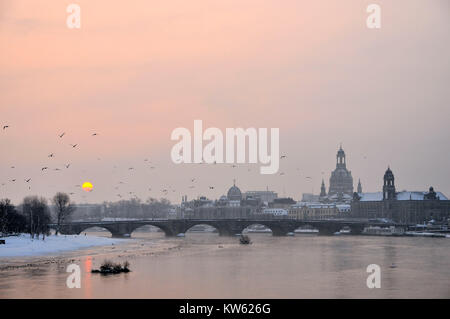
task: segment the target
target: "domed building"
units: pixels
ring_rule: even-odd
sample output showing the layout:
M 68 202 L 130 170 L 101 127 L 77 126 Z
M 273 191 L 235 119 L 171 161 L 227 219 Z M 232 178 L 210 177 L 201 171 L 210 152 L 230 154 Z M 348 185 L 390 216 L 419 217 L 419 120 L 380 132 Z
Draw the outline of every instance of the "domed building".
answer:
M 346 165 L 346 156 L 344 151 L 341 146 L 338 151 L 336 157 L 336 169 L 332 173 L 330 178 L 330 182 L 328 196 L 330 197 L 336 195 L 339 197 L 344 197 L 344 195 L 348 195 L 351 197 L 353 194 L 353 178 L 351 174 L 351 171 L 347 170 Z
M 240 189 L 235 185 L 235 180 L 233 183 L 233 186 L 229 189 L 227 194 L 228 204 L 230 206 L 235 206 L 233 207 L 240 206 L 242 198 L 242 193 Z
M 323 203 L 348 203 L 352 200 L 353 194 L 353 178 L 350 171 L 346 169 L 346 156 L 344 151 L 341 145 L 336 156 L 336 168 L 331 174 L 328 194 L 327 194 L 324 181 L 322 179 L 321 190 L 319 197 L 319 201 Z

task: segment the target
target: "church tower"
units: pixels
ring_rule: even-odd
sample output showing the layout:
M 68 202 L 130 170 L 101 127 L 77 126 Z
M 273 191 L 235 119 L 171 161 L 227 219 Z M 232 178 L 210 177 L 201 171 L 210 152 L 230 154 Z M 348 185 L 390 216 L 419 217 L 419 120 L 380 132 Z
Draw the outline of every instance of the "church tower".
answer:
M 342 144 L 340 147 L 340 148 L 337 153 L 336 158 L 336 168 L 341 168 L 346 169 L 346 158 L 345 153 L 342 148 Z
M 326 190 L 323 178 L 322 180 L 321 188 L 320 197 L 322 198 L 327 196 Z
M 393 173 L 390 169 L 389 166 L 384 175 L 383 195 L 383 200 L 391 200 L 396 199 L 396 193 L 394 181 L 394 177 Z
M 358 193 L 362 193 L 363 191 L 362 190 L 362 186 L 360 180 L 360 178 L 358 182 L 357 191 Z

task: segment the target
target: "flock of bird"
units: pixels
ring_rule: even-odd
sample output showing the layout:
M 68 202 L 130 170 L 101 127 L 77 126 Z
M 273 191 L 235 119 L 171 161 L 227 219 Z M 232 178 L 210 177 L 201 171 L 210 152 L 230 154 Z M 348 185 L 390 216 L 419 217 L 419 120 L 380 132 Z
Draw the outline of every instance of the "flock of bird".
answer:
M 44 166 L 40 168 L 41 172 L 43 172 L 50 169 L 48 166 Z M 28 184 L 32 181 L 32 178 L 26 178 L 25 177 L 24 182 Z M 51 158 L 56 158 L 55 153 L 51 153 L 46 157 Z M 10 128 L 10 125 L 2 125 L 3 131 Z M 57 135 L 61 139 L 67 134 L 64 132 L 60 134 Z M 78 144 L 68 144 L 73 148 L 74 148 L 78 146 Z M 69 163 L 63 166 L 67 169 L 72 165 Z M 18 180 L 15 178 L 10 180 L 10 182 L 15 182 Z M 55 168 L 52 170 L 57 171 L 61 171 L 61 169 L 59 168 Z M 98 134 L 93 132 L 92 136 L 97 136 Z M 15 169 L 16 167 L 11 165 L 10 169 Z M 76 193 L 72 192 L 69 194 L 73 195 Z M 28 186 L 28 189 L 31 190 L 31 186 Z M 5 186 L 5 182 L 0 185 Z M 77 187 L 81 187 L 81 185 L 76 185 Z
M 121 180 L 113 187 L 117 191 L 116 197 L 121 199 L 125 197 L 123 191 L 119 192 L 121 188 L 121 185 L 125 184 L 125 182 Z M 165 196 L 171 193 L 175 193 L 177 190 L 168 185 L 168 187 L 160 189 L 160 193 Z M 188 189 L 194 189 L 198 178 L 191 178 L 189 184 Z M 148 164 L 150 169 L 157 169 L 147 157 L 143 161 Z M 73 149 L 78 149 L 79 145 L 78 143 L 73 144 L 69 143 L 68 145 Z M 138 198 L 137 194 L 133 191 L 128 191 L 128 195 L 130 195 L 135 198 Z M 43 172 L 52 169 L 48 166 L 44 166 L 39 169 Z M 56 153 L 52 152 L 53 153 L 48 154 L 48 159 L 52 159 L 56 157 Z M 240 167 L 240 165 L 232 164 L 225 164 L 234 169 Z M 66 136 L 66 132 L 61 132 L 63 133 L 58 134 L 58 138 L 62 139 Z M 10 129 L 10 125 L 2 125 L 3 131 Z M 64 164 L 64 168 L 68 170 L 71 166 L 71 162 L 66 164 Z M 23 181 L 28 184 L 32 181 L 32 178 L 27 178 Z M 285 160 L 288 156 L 284 154 L 280 156 L 280 160 Z M 129 166 L 127 170 L 131 172 L 135 170 L 135 167 Z M 209 190 L 214 190 L 216 187 L 212 185 L 208 185 Z M 99 134 L 95 132 L 91 134 L 91 137 L 95 137 L 99 135 Z M 311 181 L 313 177 L 309 176 L 305 176 L 304 178 Z M 278 172 L 279 176 L 283 176 L 286 175 L 285 172 Z M 9 181 L 13 183 L 17 181 L 17 177 Z M 54 171 L 61 171 L 61 168 L 53 168 Z M 75 185 L 75 187 L 81 190 L 81 185 Z M 75 195 L 75 192 L 71 191 L 68 195 Z M 149 186 L 148 190 L 150 193 L 153 189 Z M 112 169 L 116 169 L 118 168 L 115 164 Z M 247 168 L 248 172 L 250 172 L 252 168 Z M 15 166 L 11 166 L 11 170 L 15 168 Z M 301 175 L 298 167 L 297 172 Z M 31 190 L 31 186 L 28 186 L 28 189 Z M 213 164 L 217 164 L 215 161 Z M 2 185 L 6 185 L 3 182 Z M 101 158 L 96 158 L 99 160 Z M 322 176 L 324 173 L 322 171 Z

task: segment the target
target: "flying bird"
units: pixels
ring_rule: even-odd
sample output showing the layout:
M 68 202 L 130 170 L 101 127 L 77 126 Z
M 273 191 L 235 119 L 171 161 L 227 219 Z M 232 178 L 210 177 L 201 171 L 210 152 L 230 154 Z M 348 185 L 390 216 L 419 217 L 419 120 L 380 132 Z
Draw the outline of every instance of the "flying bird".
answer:
M 75 148 L 78 144 L 70 144 L 69 145 L 73 147 L 71 148 Z
M 213 186 L 209 186 L 209 189 L 214 189 L 214 187 Z
M 17 179 L 12 179 L 11 182 L 15 182 L 16 180 Z
M 28 183 L 31 181 L 31 178 L 27 179 L 24 181 Z
M 69 168 L 71 164 L 70 163 L 64 166 L 67 168 Z
M 93 133 L 92 136 L 97 136 L 98 134 L 97 133 Z
M 286 158 L 287 156 L 286 155 L 282 155 L 281 157 L 280 155 L 280 159 Z
M 43 167 L 41 170 L 43 171 L 49 168 L 47 167 Z
M 4 125 L 3 128 L 4 131 L 6 128 L 9 128 L 9 125 Z
M 65 132 L 64 132 L 58 136 L 60 137 L 61 139 L 65 134 Z
M 54 157 L 54 153 L 51 153 L 51 154 L 47 156 L 50 158 Z

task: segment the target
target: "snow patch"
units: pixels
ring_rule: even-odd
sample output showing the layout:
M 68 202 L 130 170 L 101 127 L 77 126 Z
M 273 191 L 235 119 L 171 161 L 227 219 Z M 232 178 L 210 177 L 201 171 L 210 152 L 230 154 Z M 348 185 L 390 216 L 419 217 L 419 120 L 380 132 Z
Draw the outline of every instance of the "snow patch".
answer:
M 29 234 L 22 234 L 18 236 L 2 237 L 0 239 L 4 239 L 6 244 L 0 244 L 0 257 L 34 256 L 56 253 L 63 251 L 68 251 L 95 246 L 102 246 L 118 244 L 126 240 L 102 237 L 78 235 L 51 235 L 42 240 L 42 238 L 32 240 Z

